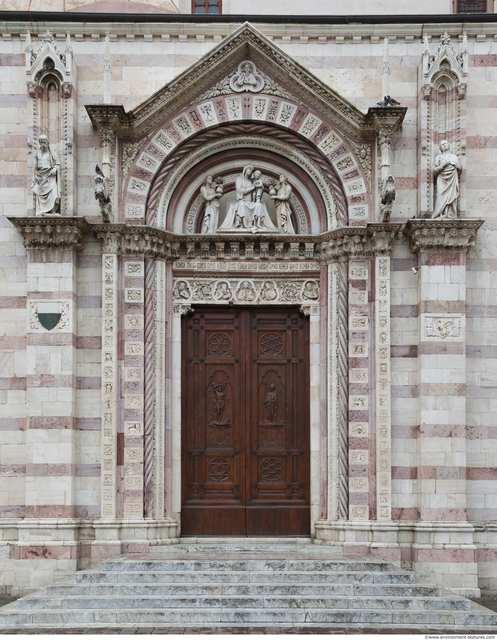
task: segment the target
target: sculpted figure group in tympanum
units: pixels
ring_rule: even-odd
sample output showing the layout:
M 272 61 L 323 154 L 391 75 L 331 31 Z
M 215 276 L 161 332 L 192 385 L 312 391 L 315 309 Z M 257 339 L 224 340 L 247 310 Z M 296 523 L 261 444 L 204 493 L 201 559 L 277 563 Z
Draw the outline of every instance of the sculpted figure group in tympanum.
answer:
M 224 194 L 221 178 L 214 180 L 211 174 L 207 176 L 200 190 L 201 195 L 205 203 L 205 208 L 202 227 L 202 233 L 209 234 L 228 232 L 233 233 L 255 233 L 262 232 L 289 235 L 294 235 L 295 231 L 291 216 L 292 210 L 289 202 L 293 191 L 286 175 L 279 175 L 279 185 L 274 181 L 270 183 L 269 196 L 274 202 L 276 211 L 277 227 L 273 222 L 266 205 L 263 201 L 264 187 L 262 172 L 249 164 L 243 168 L 242 172 L 235 180 L 236 201 L 230 205 L 223 222 L 219 225 L 220 200 Z

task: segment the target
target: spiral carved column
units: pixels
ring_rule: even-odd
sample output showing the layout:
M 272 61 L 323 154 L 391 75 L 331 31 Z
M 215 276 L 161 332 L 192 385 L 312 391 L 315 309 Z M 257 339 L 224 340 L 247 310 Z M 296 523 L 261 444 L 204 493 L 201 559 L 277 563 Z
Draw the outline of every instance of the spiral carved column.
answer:
M 348 355 L 348 260 L 342 260 L 340 263 L 338 289 L 338 339 L 339 385 L 339 503 L 339 519 L 348 519 L 349 502 L 348 438 L 348 372 L 349 368 Z
M 153 518 L 153 480 L 154 458 L 154 334 L 154 298 L 153 285 L 155 273 L 155 264 L 154 259 L 145 259 L 145 315 L 144 338 L 145 349 L 144 376 L 144 517 Z

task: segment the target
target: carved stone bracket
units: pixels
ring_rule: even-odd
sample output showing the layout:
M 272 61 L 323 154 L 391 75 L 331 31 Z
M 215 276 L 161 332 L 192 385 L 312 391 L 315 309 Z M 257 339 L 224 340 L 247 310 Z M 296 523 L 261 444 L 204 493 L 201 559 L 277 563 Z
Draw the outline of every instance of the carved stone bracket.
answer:
M 179 255 L 179 242 L 170 239 L 171 234 L 149 227 L 131 227 L 124 224 L 102 224 L 92 226 L 97 236 L 102 242 L 102 253 L 115 253 L 124 256 L 141 256 L 168 261 L 177 259 Z
M 407 107 L 375 107 L 369 109 L 366 120 L 378 135 L 378 144 L 380 159 L 380 174 L 381 182 L 379 186 L 381 193 L 384 190 L 385 184 L 391 173 L 391 156 L 390 151 L 392 138 L 394 134 L 400 127 L 405 117 L 407 111 Z M 382 213 L 384 215 L 390 215 L 390 211 Z M 393 192 L 393 198 L 395 198 L 395 189 Z
M 98 104 L 96 105 L 86 105 L 86 109 L 93 125 L 101 132 L 109 130 L 116 132 L 121 128 L 130 126 L 129 117 L 122 105 L 116 105 Z
M 401 223 L 371 223 L 364 227 L 348 227 L 335 230 L 322 236 L 324 241 L 320 244 L 320 252 L 316 258 L 317 262 L 325 263 L 345 259 L 353 259 L 371 257 L 379 255 L 389 255 L 393 248 L 393 241 L 401 227 Z
M 70 249 L 79 250 L 82 246 L 82 237 L 84 233 L 90 230 L 90 226 L 83 218 L 71 217 L 58 217 L 46 217 L 42 218 L 38 217 L 10 217 L 9 220 L 21 233 L 23 237 L 23 242 L 26 249 L 39 249 L 43 250 L 64 249 Z
M 466 252 L 472 248 L 475 244 L 477 232 L 485 220 L 477 219 L 456 219 L 450 220 L 410 219 L 406 226 L 405 233 L 411 238 L 411 250 L 416 253 L 431 251 L 432 252 Z

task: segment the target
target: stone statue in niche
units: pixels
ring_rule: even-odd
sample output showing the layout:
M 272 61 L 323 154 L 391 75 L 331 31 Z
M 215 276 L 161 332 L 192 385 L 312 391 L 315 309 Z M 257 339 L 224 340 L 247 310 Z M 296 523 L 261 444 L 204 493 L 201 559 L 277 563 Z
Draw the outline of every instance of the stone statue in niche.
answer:
M 236 73 L 230 78 L 230 87 L 235 92 L 249 91 L 252 92 L 260 92 L 264 87 L 265 81 L 261 75 L 257 73 L 257 69 L 254 63 L 250 61 L 244 61 L 239 65 Z
M 249 232 L 253 233 L 262 232 L 277 232 L 277 229 L 271 220 L 265 204 L 261 201 L 263 189 L 262 175 L 260 171 L 255 171 L 253 165 L 247 165 L 243 170 L 241 175 L 237 176 L 235 183 L 236 196 L 237 202 L 230 205 L 225 219 L 223 223 L 219 226 L 218 231 L 223 232 Z
M 205 234 L 214 234 L 217 230 L 219 218 L 219 200 L 223 194 L 222 180 L 219 179 L 215 182 L 216 186 L 213 186 L 214 182 L 212 175 L 208 175 L 205 180 L 200 190 L 202 197 L 206 203 L 204 216 L 203 220 L 202 231 Z
M 104 223 L 111 223 L 111 217 L 112 207 L 108 187 L 108 178 L 104 176 L 103 172 L 97 164 L 95 168 L 96 175 L 95 176 L 95 188 L 94 192 L 95 198 L 98 202 L 100 207 L 102 218 Z
M 278 229 L 281 234 L 290 235 L 294 235 L 295 231 L 291 219 L 291 209 L 289 203 L 290 198 L 292 194 L 292 188 L 288 182 L 288 178 L 284 175 L 280 175 L 280 187 L 275 194 L 269 195 L 275 202 L 278 225 Z
M 60 162 L 55 153 L 51 151 L 48 139 L 46 135 L 40 135 L 39 140 L 39 149 L 34 156 L 34 175 L 31 187 L 36 197 L 35 214 L 42 216 L 48 214 L 60 214 L 61 183 Z
M 381 196 L 380 211 L 380 222 L 389 222 L 393 205 L 394 200 L 395 202 L 396 194 L 395 182 L 392 175 L 390 175 L 384 180 L 383 187 Z
M 450 145 L 446 140 L 442 140 L 439 144 L 441 154 L 436 156 L 433 171 L 436 182 L 437 193 L 433 218 L 457 218 L 457 201 L 459 194 L 459 177 L 462 170 L 462 167 L 457 156 L 450 153 Z

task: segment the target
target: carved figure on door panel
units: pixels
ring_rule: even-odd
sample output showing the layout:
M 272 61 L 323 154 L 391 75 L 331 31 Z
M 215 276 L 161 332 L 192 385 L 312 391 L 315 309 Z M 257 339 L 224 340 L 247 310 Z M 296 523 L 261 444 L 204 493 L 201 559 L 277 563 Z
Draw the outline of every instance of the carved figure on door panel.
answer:
M 225 410 L 226 401 L 225 390 L 227 383 L 226 381 L 218 383 L 211 383 L 212 396 L 212 400 L 215 410 L 214 415 L 216 416 L 214 421 L 211 422 L 210 425 L 224 426 L 228 426 L 231 424 Z
M 272 423 L 276 423 L 277 421 L 278 399 L 274 383 L 270 383 L 269 391 L 266 394 L 264 401 L 265 413 L 265 422 Z

